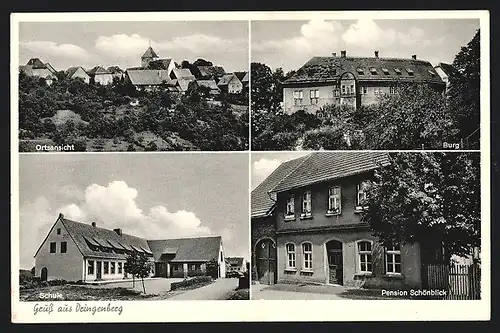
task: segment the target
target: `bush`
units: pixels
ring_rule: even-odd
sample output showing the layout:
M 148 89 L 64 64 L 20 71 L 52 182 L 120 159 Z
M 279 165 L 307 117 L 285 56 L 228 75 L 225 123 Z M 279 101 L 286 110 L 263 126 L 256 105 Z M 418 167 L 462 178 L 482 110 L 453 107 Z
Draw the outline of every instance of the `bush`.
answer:
M 212 281 L 212 277 L 208 276 L 196 276 L 198 277 L 189 278 L 179 282 L 175 282 L 171 284 L 171 290 L 175 290 L 199 284 L 204 284 Z
M 346 143 L 342 132 L 332 128 L 325 127 L 323 128 L 307 131 L 304 136 L 303 148 L 306 149 L 318 150 L 323 149 L 331 150 L 342 149 L 349 149 Z
M 61 279 L 54 279 L 56 280 L 52 280 L 48 281 L 48 284 L 51 286 L 56 286 L 65 285 L 69 283 L 68 281 Z

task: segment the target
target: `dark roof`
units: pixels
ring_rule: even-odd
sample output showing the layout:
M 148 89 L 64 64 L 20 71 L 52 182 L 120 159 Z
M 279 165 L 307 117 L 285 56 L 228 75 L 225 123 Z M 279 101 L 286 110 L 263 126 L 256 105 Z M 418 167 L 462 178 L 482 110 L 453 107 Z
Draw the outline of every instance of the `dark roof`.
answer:
M 177 81 L 176 85 L 177 85 L 179 91 L 184 92 L 188 90 L 191 82 L 196 82 L 195 78 L 194 77 L 190 78 L 189 77 L 187 78 L 183 77 L 185 78 L 179 78 Z
M 284 84 L 311 83 L 319 83 L 336 82 L 342 74 L 349 72 L 353 74 L 358 81 L 391 81 L 414 82 L 443 83 L 430 62 L 421 60 L 393 58 L 357 57 L 340 57 L 313 57 L 304 65 L 291 77 L 284 82 Z M 375 69 L 374 74 L 372 74 L 372 69 Z
M 215 81 L 213 80 L 198 80 L 197 83 L 200 86 L 206 87 L 210 89 L 211 90 L 220 90 Z
M 56 74 L 57 72 L 54 68 L 50 63 L 45 63 L 45 66 L 52 74 Z
M 76 72 L 80 67 L 82 69 L 84 73 L 88 75 L 82 67 L 76 66 L 78 67 L 71 67 L 66 70 L 65 73 L 68 78 L 71 78 Z
M 223 86 L 228 85 L 230 81 L 234 78 L 238 79 L 239 80 L 236 75 L 231 73 L 232 74 L 226 74 L 219 80 L 218 84 L 219 86 Z
M 32 58 L 28 61 L 27 65 L 30 66 L 35 69 L 39 69 L 46 68 L 46 65 L 38 58 Z
M 447 76 L 449 76 L 454 73 L 458 71 L 450 64 L 440 62 L 436 67 L 440 67 Z
M 284 178 L 288 175 L 310 155 L 306 155 L 292 160 L 287 161 L 278 166 L 272 173 L 251 192 L 251 218 L 265 216 L 269 214 L 275 203 L 270 197 L 268 192 L 273 188 Z
M 128 69 L 126 72 L 132 84 L 137 86 L 146 85 L 160 85 L 163 81 L 169 83 L 173 81 L 170 79 L 166 70 L 132 70 Z
M 108 253 L 109 252 L 92 251 L 87 243 L 88 240 L 93 246 L 96 243 L 102 246 L 111 247 L 113 245 L 109 241 L 128 246 L 141 247 L 149 249 L 148 242 L 144 239 L 123 233 L 119 235 L 113 230 L 98 227 L 94 227 L 90 224 L 83 223 L 74 221 L 61 217 L 60 220 L 76 244 L 83 256 L 88 257 L 117 258 L 125 258 L 126 254 Z
M 234 72 L 234 75 L 236 75 L 240 81 L 245 82 L 243 81 L 248 81 L 248 72 L 244 72 L 245 71 L 241 72 Z
M 195 77 L 194 76 L 188 68 L 177 68 L 172 70 L 173 74 L 174 73 L 176 79 L 193 79 L 194 81 Z
M 88 71 L 88 75 L 94 75 L 107 74 L 111 74 L 110 72 L 101 66 L 95 66 L 95 67 Z
M 237 266 L 242 266 L 243 264 L 244 258 L 242 257 L 227 257 L 226 260 L 230 265 Z
M 158 58 L 158 56 L 154 50 L 153 50 L 151 46 L 150 45 L 143 55 L 142 58 L 150 58 L 155 57 L 153 58 Z
M 218 257 L 220 247 L 222 240 L 221 236 L 215 236 L 213 237 L 183 238 L 176 239 L 154 240 L 149 240 L 148 244 L 153 253 L 155 260 L 157 260 L 164 254 L 173 254 L 175 250 L 175 257 L 171 262 L 206 262 Z
M 341 153 L 335 152 L 318 152 L 310 155 L 288 175 L 280 180 L 269 192 L 280 192 L 320 182 L 349 176 L 369 171 L 389 164 L 389 157 L 388 153 L 380 152 L 367 152 L 357 151 L 355 152 L 345 152 Z
M 224 71 L 223 67 L 217 66 L 198 66 L 198 70 L 200 71 L 201 76 L 208 76 L 213 78 L 223 76 L 225 73 L 225 69 Z

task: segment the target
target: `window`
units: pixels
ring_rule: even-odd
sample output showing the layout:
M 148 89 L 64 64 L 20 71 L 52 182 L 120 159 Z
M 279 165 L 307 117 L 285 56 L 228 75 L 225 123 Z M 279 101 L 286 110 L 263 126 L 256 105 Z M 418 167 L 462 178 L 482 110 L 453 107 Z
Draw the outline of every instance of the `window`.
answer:
M 388 69 L 384 68 L 382 68 L 383 73 L 386 75 L 390 75 L 390 73 Z
M 390 94 L 396 94 L 396 86 L 390 86 Z
M 110 265 L 110 270 L 111 268 L 110 274 L 115 274 L 115 262 L 111 262 Z
M 408 68 L 405 70 L 407 71 L 409 76 L 414 76 L 414 74 L 413 70 L 412 70 Z
M 398 68 L 394 68 L 394 72 L 395 71 L 397 75 L 402 75 L 402 73 L 400 69 Z
M 294 105 L 302 105 L 303 95 L 303 91 L 301 90 L 297 90 L 293 92 L 294 100 Z
M 328 209 L 327 214 L 339 214 L 341 211 L 341 190 L 339 186 L 334 186 L 329 188 L 328 197 Z
M 378 74 L 376 68 L 371 68 L 370 71 L 372 75 L 377 75 Z
M 319 90 L 310 90 L 310 96 L 311 104 L 318 104 L 319 98 Z
M 369 183 L 367 181 L 363 181 L 357 185 L 357 193 L 356 206 L 356 210 L 361 210 L 365 208 L 364 203 L 367 197 L 366 196 L 366 191 Z
M 103 274 L 109 274 L 109 262 L 104 262 L 104 270 Z
M 57 228 L 57 235 L 60 235 L 61 233 L 61 228 Z
M 302 250 L 303 266 L 302 266 L 304 270 L 312 270 L 312 244 L 308 242 L 302 244 Z
M 292 195 L 290 195 L 287 202 L 286 207 L 286 216 L 284 216 L 289 218 L 294 217 L 294 210 L 295 212 L 294 205 L 294 196 Z
M 118 265 L 118 274 L 122 274 L 123 270 L 123 263 L 119 262 Z
M 364 75 L 364 70 L 361 68 L 357 68 L 357 71 L 359 75 Z
M 359 86 L 359 90 L 360 94 L 367 94 L 367 87 L 365 86 Z
M 287 268 L 291 269 L 295 269 L 296 267 L 296 261 L 295 248 L 295 244 L 291 243 L 288 243 L 287 245 L 286 243 L 287 261 Z
M 351 83 L 349 93 L 354 94 L 355 92 L 353 83 L 352 85 Z
M 399 244 L 395 246 L 387 247 L 385 251 L 386 271 L 387 274 L 401 274 L 401 256 Z
M 361 273 L 371 273 L 372 271 L 372 243 L 369 241 L 359 241 L 357 244 L 359 262 L 359 266 L 358 266 L 360 274 Z
M 301 216 L 303 217 L 312 215 L 311 214 L 311 192 L 309 191 L 307 191 L 303 194 L 302 199 L 302 212 Z
M 195 270 L 196 269 L 196 265 L 194 264 L 191 265 L 191 270 Z
M 342 93 L 343 94 L 347 93 L 346 92 L 346 85 L 341 85 Z
M 51 242 L 50 245 L 50 253 L 56 253 L 56 242 Z
M 173 267 L 174 271 L 178 271 L 179 270 L 179 266 L 177 265 L 173 265 Z
M 66 253 L 67 251 L 67 242 L 61 242 L 60 248 L 60 252 L 62 253 Z
M 94 273 L 94 261 L 88 261 L 88 267 L 87 274 L 89 275 L 93 275 Z

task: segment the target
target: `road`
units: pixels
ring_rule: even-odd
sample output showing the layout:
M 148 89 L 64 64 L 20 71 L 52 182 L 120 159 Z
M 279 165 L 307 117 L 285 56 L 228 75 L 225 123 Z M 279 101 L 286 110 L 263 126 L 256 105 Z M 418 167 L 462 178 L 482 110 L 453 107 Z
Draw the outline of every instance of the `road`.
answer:
M 147 295 L 148 294 L 162 295 L 170 290 L 171 283 L 180 281 L 184 280 L 181 278 L 156 278 L 158 279 L 144 280 Z M 126 281 L 128 282 L 116 282 L 107 284 L 95 285 L 90 285 L 87 287 L 100 288 L 115 288 L 119 287 L 123 288 L 132 289 L 133 285 L 133 282 Z M 140 279 L 135 281 L 135 286 L 133 289 L 140 292 L 143 292 L 143 287 L 142 283 Z
M 293 286 L 281 285 L 278 284 L 271 287 L 266 285 L 251 285 L 251 299 L 254 300 L 345 300 L 345 298 L 339 296 L 338 291 L 332 292 L 326 292 L 323 290 L 317 290 L 321 292 L 315 292 L 314 288 L 302 288 L 309 292 L 305 292 L 297 291 L 298 288 L 294 288 Z M 277 290 L 272 288 L 281 288 L 286 290 Z M 317 287 L 317 289 L 325 289 L 321 287 Z
M 210 284 L 197 289 L 189 290 L 181 294 L 168 298 L 168 300 L 222 300 L 226 299 L 231 292 L 235 290 L 238 286 L 238 279 L 232 278 L 219 278 L 214 282 Z

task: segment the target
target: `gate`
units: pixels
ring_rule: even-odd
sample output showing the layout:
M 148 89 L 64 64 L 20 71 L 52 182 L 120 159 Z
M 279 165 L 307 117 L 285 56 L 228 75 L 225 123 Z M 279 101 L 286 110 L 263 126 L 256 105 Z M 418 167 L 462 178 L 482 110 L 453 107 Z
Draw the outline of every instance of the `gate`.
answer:
M 256 246 L 257 272 L 257 278 L 261 284 L 271 285 L 276 283 L 276 244 L 270 239 L 265 239 L 258 242 Z
M 480 279 L 481 281 L 480 266 L 477 262 L 469 265 L 459 264 L 453 264 L 449 265 L 445 264 L 429 264 L 424 267 L 424 288 L 435 290 L 437 289 L 446 291 L 446 296 L 439 298 L 443 299 L 454 300 L 480 300 Z

